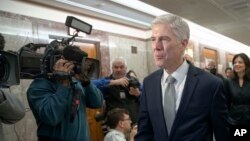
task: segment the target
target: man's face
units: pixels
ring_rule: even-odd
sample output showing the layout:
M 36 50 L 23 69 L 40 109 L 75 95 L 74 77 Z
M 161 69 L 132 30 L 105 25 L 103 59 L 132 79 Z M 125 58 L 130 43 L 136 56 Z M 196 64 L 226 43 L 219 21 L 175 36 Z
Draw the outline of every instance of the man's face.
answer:
M 126 74 L 126 67 L 124 63 L 120 61 L 116 61 L 118 62 L 114 62 L 112 66 L 112 74 L 114 78 L 118 79 L 124 77 Z
M 228 78 L 232 78 L 233 76 L 233 71 L 229 69 L 228 69 L 225 74 L 226 74 L 227 79 Z
M 157 25 L 153 25 L 152 30 L 152 38 L 151 36 L 152 44 L 153 54 L 155 62 L 158 67 L 165 68 L 171 67 L 172 66 L 177 64 L 175 63 L 179 63 L 179 61 L 183 60 L 182 56 L 185 50 L 186 44 L 187 46 L 188 41 L 181 41 L 179 42 L 171 29 L 169 25 L 163 24 L 155 24 Z
M 207 66 L 207 69 L 210 70 L 216 68 L 215 66 L 215 62 L 211 61 L 210 61 Z
M 124 117 L 122 121 L 123 123 L 122 122 L 123 129 L 125 133 L 129 133 L 131 130 L 131 124 L 132 122 L 130 116 L 126 114 L 124 114 Z

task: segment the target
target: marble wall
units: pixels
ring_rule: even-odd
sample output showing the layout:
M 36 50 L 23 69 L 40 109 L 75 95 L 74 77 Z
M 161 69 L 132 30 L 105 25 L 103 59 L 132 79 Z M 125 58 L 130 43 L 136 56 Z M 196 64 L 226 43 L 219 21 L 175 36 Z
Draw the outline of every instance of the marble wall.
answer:
M 146 42 L 143 40 L 136 39 L 130 38 L 125 38 L 120 36 L 110 35 L 109 36 L 109 43 L 110 61 L 110 65 L 111 67 L 111 63 L 115 58 L 119 57 L 123 57 L 127 62 L 127 70 L 134 70 L 141 81 L 149 72 L 147 65 L 147 55 Z M 132 53 L 132 47 L 138 48 L 137 49 L 137 53 Z

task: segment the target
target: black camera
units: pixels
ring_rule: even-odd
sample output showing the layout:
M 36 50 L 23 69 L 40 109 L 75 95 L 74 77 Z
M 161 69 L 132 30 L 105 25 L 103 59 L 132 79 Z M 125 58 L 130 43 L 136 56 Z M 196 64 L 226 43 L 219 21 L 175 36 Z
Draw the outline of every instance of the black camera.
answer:
M 99 61 L 95 59 L 88 58 L 88 54 L 83 51 L 77 46 L 70 45 L 70 42 L 74 40 L 74 38 L 78 36 L 78 32 L 81 31 L 90 34 L 92 27 L 91 25 L 76 18 L 71 16 L 68 16 L 65 23 L 66 26 L 76 29 L 77 32 L 70 38 L 66 40 L 62 39 L 61 41 L 55 40 L 48 44 L 38 44 L 30 43 L 22 47 L 19 52 L 20 62 L 20 70 L 21 78 L 26 79 L 32 79 L 40 75 L 53 76 L 60 77 L 61 74 L 53 74 L 53 68 L 54 64 L 61 58 L 74 62 L 75 67 L 73 69 L 72 75 L 82 73 L 90 79 L 95 79 L 99 77 L 100 67 Z M 41 54 L 36 51 L 40 48 L 45 48 L 45 52 Z
M 129 81 L 128 88 L 130 87 L 137 88 L 141 87 L 140 86 L 140 83 L 138 79 L 132 76 L 127 75 L 126 77 L 128 78 L 128 83 Z
M 16 53 L 8 51 L 1 51 L 0 49 L 0 84 L 3 86 L 9 86 L 16 85 L 20 83 L 19 66 L 19 62 L 18 55 Z

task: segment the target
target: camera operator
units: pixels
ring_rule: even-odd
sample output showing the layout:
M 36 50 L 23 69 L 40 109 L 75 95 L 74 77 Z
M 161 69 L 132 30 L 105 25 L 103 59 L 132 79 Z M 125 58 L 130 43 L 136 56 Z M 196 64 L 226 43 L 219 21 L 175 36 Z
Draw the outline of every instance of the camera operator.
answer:
M 4 88 L 4 87 L 1 82 L 0 85 L 0 141 L 4 141 L 4 137 L 2 124 L 1 123 L 9 124 L 13 124 L 17 122 L 23 118 L 25 114 L 25 110 L 24 106 L 20 100 L 13 94 L 11 94 L 9 88 Z M 3 50 L 4 48 L 5 42 L 4 38 L 0 33 L 0 50 Z M 3 68 L 1 62 L 0 63 L 0 69 L 2 69 Z M 2 72 L 2 70 L 0 70 L 1 74 Z
M 123 108 L 128 110 L 130 114 L 133 125 L 137 122 L 138 113 L 139 101 L 138 99 L 141 92 L 140 91 L 140 87 L 139 85 L 135 87 L 134 86 L 130 86 L 130 80 L 131 79 L 126 76 L 126 72 L 127 68 L 125 60 L 122 58 L 116 58 L 112 63 L 112 73 L 110 76 L 96 80 L 93 81 L 96 86 L 103 92 L 105 98 L 106 108 L 105 112 L 104 114 L 114 108 Z
M 86 107 L 93 108 L 100 108 L 102 105 L 103 98 L 102 94 L 99 89 L 90 82 L 82 73 L 78 74 L 76 73 L 73 77 L 71 74 L 75 65 L 73 60 L 60 59 L 54 64 L 53 71 L 54 74 L 66 74 L 65 77 L 46 78 L 46 77 L 37 78 L 33 81 L 28 90 L 27 95 L 28 101 L 36 120 L 38 127 L 37 131 L 38 141 L 90 141 L 89 130 L 87 118 Z M 78 53 L 82 51 L 78 47 Z M 76 54 L 70 54 L 74 56 Z

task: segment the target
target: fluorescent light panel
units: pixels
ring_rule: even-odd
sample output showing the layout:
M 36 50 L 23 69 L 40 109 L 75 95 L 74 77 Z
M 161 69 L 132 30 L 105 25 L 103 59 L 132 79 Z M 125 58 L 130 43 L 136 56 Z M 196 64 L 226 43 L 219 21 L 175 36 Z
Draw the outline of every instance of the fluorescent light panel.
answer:
M 132 8 L 139 11 L 146 13 L 150 15 L 157 16 L 169 13 L 167 12 L 162 10 L 158 8 L 157 8 L 145 3 L 138 0 L 109 0 L 111 1 L 122 5 L 127 7 Z
M 138 20 L 127 17 L 126 17 L 113 13 L 101 10 L 91 7 L 77 3 L 73 2 L 69 0 L 55 0 L 58 2 L 64 3 L 70 5 L 81 8 L 85 9 L 99 13 L 110 16 L 110 17 L 114 17 L 119 19 L 128 21 L 139 24 L 146 26 L 151 26 L 149 25 L 151 24 L 140 21 L 138 21 Z

